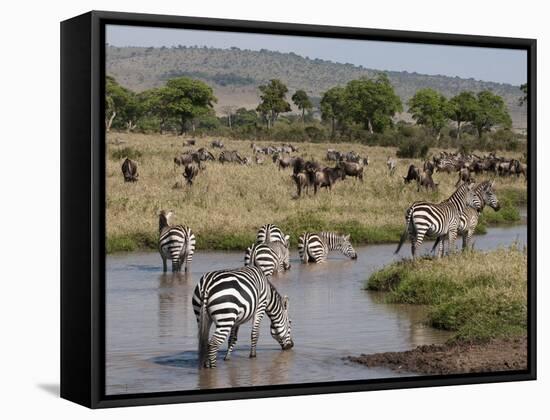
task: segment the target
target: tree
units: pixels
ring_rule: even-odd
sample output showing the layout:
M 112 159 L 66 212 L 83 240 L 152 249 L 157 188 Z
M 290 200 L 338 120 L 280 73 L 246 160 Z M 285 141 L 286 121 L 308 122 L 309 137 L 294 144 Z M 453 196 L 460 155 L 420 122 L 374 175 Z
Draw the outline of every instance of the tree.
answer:
M 346 117 L 346 110 L 345 89 L 341 87 L 333 87 L 325 92 L 321 98 L 320 107 L 323 121 L 331 121 L 331 137 L 335 136 L 336 125 L 341 126 Z
M 180 135 L 185 132 L 187 123 L 190 121 L 194 128 L 196 119 L 207 114 L 217 100 L 213 93 L 212 88 L 203 82 L 185 77 L 181 77 L 168 80 L 165 87 L 162 91 L 163 99 L 169 114 L 178 120 L 180 124 Z
M 228 127 L 231 128 L 232 126 L 232 117 L 237 107 L 233 105 L 226 105 L 221 108 L 221 111 L 227 116 L 228 122 Z
M 476 106 L 474 116 L 472 123 L 476 128 L 480 139 L 484 131 L 490 131 L 493 126 L 500 125 L 506 127 L 511 126 L 511 118 L 509 114 L 505 103 L 502 97 L 491 92 L 491 91 L 486 90 L 478 93 L 476 99 Z
M 267 122 L 268 128 L 274 124 L 280 113 L 291 111 L 290 105 L 285 98 L 288 88 L 279 79 L 272 79 L 268 84 L 259 86 L 261 102 L 257 107 L 257 111 L 263 115 Z
M 429 88 L 428 88 L 418 90 L 412 98 L 408 101 L 409 111 L 412 115 L 413 119 L 415 119 L 417 124 L 422 125 L 429 128 L 438 140 L 442 129 L 445 125 L 448 119 L 449 112 L 447 99 L 441 93 Z
M 144 104 L 144 107 L 150 115 L 158 118 L 159 122 L 159 130 L 160 134 L 163 134 L 166 123 L 170 116 L 170 111 L 168 108 L 168 96 L 164 87 L 147 90 L 140 94 Z
M 305 91 L 300 89 L 295 92 L 291 98 L 294 103 L 302 112 L 302 122 L 305 122 L 305 111 L 307 110 L 311 110 L 313 106 L 306 92 Z
M 456 136 L 457 142 L 460 138 L 461 124 L 473 121 L 476 108 L 476 97 L 472 92 L 464 91 L 449 100 L 449 118 L 457 124 L 457 132 Z
M 105 95 L 105 122 L 106 132 L 110 131 L 117 115 L 121 121 L 126 121 L 126 114 L 128 110 L 136 104 L 132 104 L 134 94 L 129 90 L 123 87 L 111 76 L 106 76 Z
M 236 110 L 233 118 L 233 122 L 234 126 L 255 126 L 258 121 L 258 116 L 255 110 L 248 110 L 242 107 Z
M 526 83 L 521 85 L 520 84 L 520 89 L 522 92 L 522 96 L 520 97 L 518 102 L 520 106 L 522 106 L 527 102 L 528 98 L 528 84 Z
M 345 91 L 345 99 L 347 111 L 354 122 L 361 124 L 371 132 L 381 132 L 387 127 L 392 125 L 392 117 L 398 112 L 402 112 L 402 104 L 400 98 L 396 94 L 386 74 L 380 73 L 373 79 L 365 78 L 350 81 L 346 86 Z

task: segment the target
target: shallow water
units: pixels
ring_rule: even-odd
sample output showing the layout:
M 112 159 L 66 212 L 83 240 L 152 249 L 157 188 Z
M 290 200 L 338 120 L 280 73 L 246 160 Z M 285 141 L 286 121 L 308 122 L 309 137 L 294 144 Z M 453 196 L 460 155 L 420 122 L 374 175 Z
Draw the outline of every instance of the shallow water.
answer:
M 399 256 L 394 256 L 395 244 L 357 247 L 358 259 L 354 262 L 334 252 L 325 265 L 302 265 L 297 260 L 297 251 L 292 253 L 292 270 L 273 278 L 273 282 L 281 293 L 290 296 L 290 308 L 295 346 L 292 350 L 283 352 L 269 334 L 269 321 L 263 320 L 256 359 L 249 359 L 250 323 L 241 327 L 237 346 L 230 361 L 225 362 L 220 352 L 216 369 L 197 369 L 197 327 L 191 304 L 192 290 L 203 272 L 242 265 L 243 252 L 196 252 L 190 276 L 162 273 L 160 256 L 155 252 L 109 255 L 107 259 L 106 328 L 106 394 L 116 394 L 332 381 L 394 377 L 403 375 L 384 368 L 368 368 L 344 361 L 341 357 L 363 353 L 406 350 L 422 344 L 443 343 L 449 334 L 423 325 L 424 308 L 410 305 L 390 305 L 382 302 L 379 294 L 362 290 L 365 279 L 375 270 L 392 261 L 410 255 L 410 247 L 406 246 Z M 474 237 L 476 249 L 491 249 L 517 242 L 521 246 L 526 243 L 526 225 L 489 229 L 487 235 Z M 425 252 L 432 246 L 430 242 L 422 247 Z

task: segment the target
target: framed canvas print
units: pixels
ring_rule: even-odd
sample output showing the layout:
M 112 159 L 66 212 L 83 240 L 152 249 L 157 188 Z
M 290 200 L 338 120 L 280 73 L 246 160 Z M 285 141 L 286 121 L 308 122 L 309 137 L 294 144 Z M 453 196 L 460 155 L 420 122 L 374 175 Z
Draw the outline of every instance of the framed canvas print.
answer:
M 90 12 L 61 23 L 61 250 L 61 396 L 90 408 L 526 380 L 535 379 L 536 200 L 536 40 L 104 12 Z

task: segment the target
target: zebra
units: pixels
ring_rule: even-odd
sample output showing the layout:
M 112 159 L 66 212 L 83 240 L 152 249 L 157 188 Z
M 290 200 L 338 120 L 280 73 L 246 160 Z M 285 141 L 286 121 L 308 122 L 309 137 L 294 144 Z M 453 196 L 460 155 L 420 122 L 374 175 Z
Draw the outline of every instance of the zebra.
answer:
M 342 254 L 352 259 L 357 259 L 357 254 L 350 242 L 350 235 L 343 235 L 333 232 L 321 232 L 319 233 L 305 233 L 300 236 L 298 247 L 300 259 L 303 263 L 315 262 L 316 263 L 322 263 L 326 261 L 329 251 L 336 250 L 340 251 Z
M 280 273 L 281 272 L 290 269 L 289 254 L 289 250 L 287 245 L 281 242 L 270 242 L 266 243 L 256 243 L 246 249 L 244 260 L 244 266 L 256 266 L 260 268 L 266 276 L 271 277 L 274 272 Z
M 196 241 L 195 236 L 189 227 L 181 225 L 172 226 L 169 222 L 174 212 L 162 210 L 159 215 L 159 250 L 163 263 L 163 272 L 167 272 L 167 259 L 170 258 L 172 262 L 172 271 L 176 272 L 181 270 L 182 263 L 184 266 L 185 272 L 189 271 L 195 249 Z
M 421 245 L 425 236 L 434 236 L 436 237 L 447 236 L 449 240 L 450 250 L 454 250 L 457 233 L 460 221 L 460 217 L 466 206 L 470 206 L 479 209 L 481 205 L 472 190 L 472 184 L 465 183 L 459 186 L 455 192 L 446 200 L 439 203 L 433 203 L 420 201 L 412 204 L 406 211 L 406 225 L 395 253 L 397 254 L 400 250 L 407 237 L 411 235 L 411 249 L 413 260 L 416 256 L 416 251 Z M 438 256 L 441 256 L 443 249 L 440 245 L 440 251 Z
M 274 242 L 281 242 L 288 247 L 289 245 L 290 236 L 283 233 L 281 229 L 277 226 L 269 223 L 270 224 L 265 224 L 258 230 L 255 243 Z
M 229 335 L 228 347 L 224 360 L 229 360 L 231 352 L 236 345 L 239 326 L 252 319 L 252 324 L 250 357 L 256 357 L 256 349 L 260 324 L 264 315 L 267 314 L 271 321 L 271 335 L 280 345 L 283 351 L 291 349 L 294 345 L 291 335 L 291 322 L 288 314 L 289 300 L 287 296 L 281 296 L 259 267 L 248 266 L 236 269 L 213 271 L 204 274 L 195 288 L 192 299 L 192 303 L 198 326 L 199 356 L 199 368 L 215 368 L 218 349 Z M 209 340 L 209 335 L 211 323 L 215 323 L 215 331 Z
M 468 206 L 464 210 L 460 218 L 460 222 L 457 233 L 462 236 L 462 249 L 465 250 L 471 248 L 471 240 L 477 226 L 480 215 L 486 205 L 489 205 L 495 211 L 499 211 L 501 207 L 494 189 L 494 181 L 484 181 L 475 187 L 473 191 L 480 203 L 480 208 L 478 209 Z M 433 253 L 440 242 L 443 242 L 440 246 L 444 247 L 444 238 L 438 237 L 433 246 L 432 251 Z
M 397 164 L 396 160 L 393 157 L 389 156 L 388 157 L 386 163 L 387 166 L 389 171 L 390 176 L 393 176 L 395 172 Z

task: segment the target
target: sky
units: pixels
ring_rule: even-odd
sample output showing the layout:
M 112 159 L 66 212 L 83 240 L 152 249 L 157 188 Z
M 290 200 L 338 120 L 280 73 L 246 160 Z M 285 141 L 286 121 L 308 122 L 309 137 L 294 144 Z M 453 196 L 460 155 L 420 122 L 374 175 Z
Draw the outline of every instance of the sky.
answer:
M 442 75 L 518 85 L 527 82 L 527 51 L 520 50 L 405 43 L 309 37 L 241 33 L 112 25 L 107 25 L 106 42 L 112 46 L 167 47 L 180 45 L 189 46 L 205 46 L 226 49 L 232 47 L 254 50 L 265 49 L 282 52 L 293 52 L 299 55 L 313 59 L 317 58 L 342 63 L 350 63 L 372 69 L 394 71 L 405 71 L 433 75 Z

